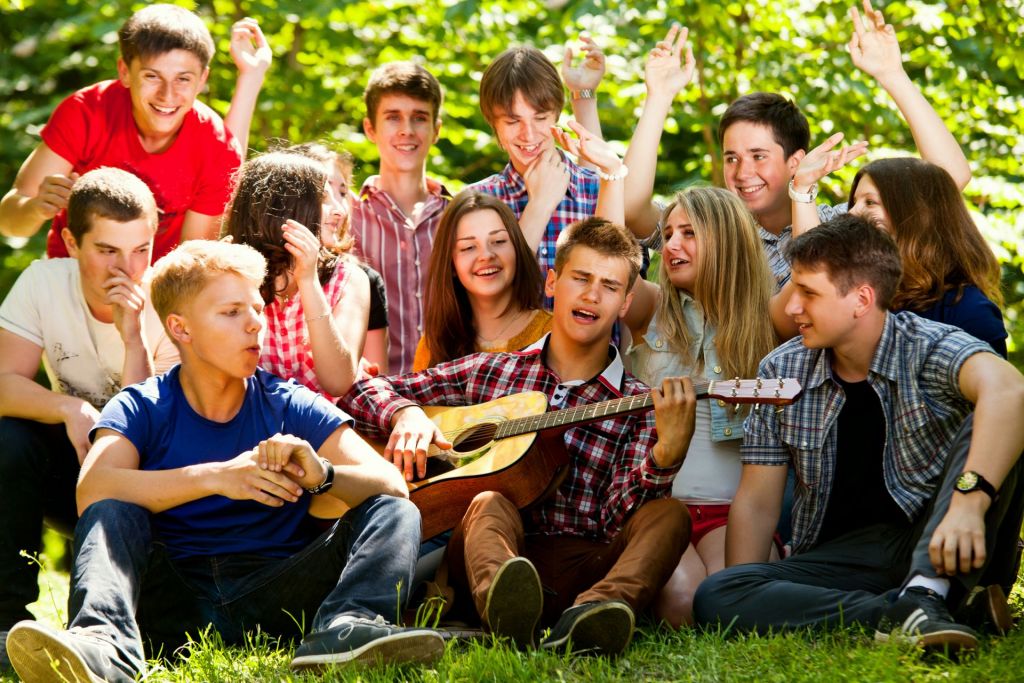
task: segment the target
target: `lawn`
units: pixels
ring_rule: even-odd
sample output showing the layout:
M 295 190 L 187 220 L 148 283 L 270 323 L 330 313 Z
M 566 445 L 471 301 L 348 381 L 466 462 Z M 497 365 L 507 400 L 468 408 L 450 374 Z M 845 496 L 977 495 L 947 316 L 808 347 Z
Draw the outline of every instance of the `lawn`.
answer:
M 614 660 L 560 656 L 538 652 L 521 653 L 502 645 L 485 641 L 465 644 L 450 643 L 443 659 L 433 666 L 331 672 L 323 676 L 293 676 L 288 669 L 291 651 L 257 633 L 245 648 L 226 648 L 213 638 L 200 638 L 175 661 L 155 664 L 147 681 L 152 683 L 198 681 L 230 683 L 276 681 L 347 681 L 388 682 L 397 680 L 435 682 L 580 681 L 808 681 L 1024 681 L 1024 629 L 1017 627 L 1005 638 L 984 639 L 980 650 L 957 663 L 942 656 L 925 656 L 913 648 L 894 644 L 874 645 L 871 634 L 854 629 L 826 634 L 799 633 L 767 637 L 725 637 L 721 634 L 688 630 L 675 632 L 643 622 L 627 655 Z M 55 625 L 62 623 L 66 610 L 67 576 L 49 566 L 41 575 L 42 598 L 31 609 L 42 620 Z M 1019 582 L 1010 599 L 1015 615 L 1024 611 L 1024 583 Z M 48 552 L 59 555 L 61 549 L 51 546 Z

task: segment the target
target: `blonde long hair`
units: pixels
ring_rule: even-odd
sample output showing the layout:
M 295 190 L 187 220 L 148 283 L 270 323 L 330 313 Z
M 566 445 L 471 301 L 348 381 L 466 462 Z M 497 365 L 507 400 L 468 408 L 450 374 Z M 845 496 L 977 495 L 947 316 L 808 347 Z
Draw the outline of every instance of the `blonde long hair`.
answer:
M 715 345 L 724 377 L 754 377 L 762 358 L 776 346 L 777 340 L 770 318 L 769 301 L 774 292 L 774 281 L 752 217 L 742 200 L 725 189 L 698 185 L 679 192 L 665 209 L 662 222 L 663 226 L 673 210 L 679 207 L 686 215 L 694 230 L 699 256 L 693 297 L 702 307 L 705 318 L 716 328 Z M 690 355 L 690 337 L 685 322 L 682 302 L 670 280 L 667 261 L 663 256 L 659 270 L 659 284 L 662 290 L 657 316 L 657 327 L 668 341 L 670 348 L 696 369 L 698 360 Z

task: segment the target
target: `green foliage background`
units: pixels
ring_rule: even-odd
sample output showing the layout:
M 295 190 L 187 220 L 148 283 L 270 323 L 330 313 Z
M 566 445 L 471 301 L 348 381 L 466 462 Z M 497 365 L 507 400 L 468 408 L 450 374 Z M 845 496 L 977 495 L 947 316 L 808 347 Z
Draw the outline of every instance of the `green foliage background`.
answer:
M 665 195 L 686 182 L 720 180 L 714 124 L 729 100 L 752 90 L 778 91 L 792 96 L 809 116 L 814 140 L 840 130 L 872 144 L 868 159 L 913 150 L 913 142 L 897 110 L 879 87 L 854 69 L 844 48 L 850 32 L 847 0 L 751 0 L 747 1 L 635 0 L 628 2 L 593 0 L 441 0 L 437 2 L 402 0 L 216 0 L 187 4 L 207 19 L 218 45 L 206 100 L 223 114 L 236 76 L 227 49 L 231 22 L 244 16 L 258 17 L 275 53 L 253 125 L 250 147 L 263 150 L 271 139 L 334 141 L 355 154 L 357 181 L 373 172 L 377 153 L 361 132 L 362 90 L 370 70 L 384 60 L 419 59 L 439 77 L 446 91 L 443 132 L 430 163 L 431 173 L 444 179 L 452 190 L 500 169 L 505 161 L 477 108 L 477 86 L 483 69 L 492 57 L 511 44 L 533 43 L 559 63 L 564 42 L 586 29 L 608 54 L 608 71 L 599 93 L 605 137 L 628 142 L 643 97 L 642 70 L 644 55 L 674 20 L 690 27 L 701 78 L 680 97 L 663 141 L 656 191 Z M 896 26 L 908 70 L 964 146 L 975 175 L 965 195 L 1004 266 L 1008 321 L 1015 360 L 1023 361 L 1024 303 L 1024 169 L 1024 7 L 1021 0 L 905 0 L 885 4 L 886 19 Z M 140 3 L 73 0 L 0 0 L 0 188 L 10 188 L 20 163 L 38 142 L 38 132 L 55 105 L 73 90 L 114 75 L 117 27 Z M 43 248 L 39 235 L 21 250 L 0 242 L 0 293 Z M 849 169 L 822 189 L 827 199 L 840 202 L 855 169 Z

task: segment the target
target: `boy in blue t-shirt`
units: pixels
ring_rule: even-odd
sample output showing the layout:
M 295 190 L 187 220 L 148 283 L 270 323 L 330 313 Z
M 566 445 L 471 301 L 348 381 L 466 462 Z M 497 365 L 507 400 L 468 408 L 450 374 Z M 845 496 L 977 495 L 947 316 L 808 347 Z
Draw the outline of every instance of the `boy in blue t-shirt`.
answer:
M 296 670 L 355 661 L 389 663 L 432 660 L 443 652 L 443 641 L 435 631 L 393 627 L 396 590 L 403 602 L 412 579 L 420 538 L 420 519 L 398 470 L 378 455 L 350 428 L 351 419 L 317 394 L 257 369 L 264 325 L 259 287 L 265 272 L 265 259 L 249 247 L 219 242 L 188 242 L 155 265 L 151 297 L 168 333 L 181 352 L 182 364 L 163 375 L 126 389 L 107 404 L 92 433 L 93 445 L 84 463 L 77 493 L 80 521 L 76 531 L 68 631 L 58 631 L 29 620 L 15 625 L 8 638 L 8 653 L 23 681 L 51 681 L 57 670 L 66 680 L 131 681 L 144 671 L 143 636 L 167 653 L 210 625 L 229 643 L 243 642 L 245 632 L 257 627 L 273 635 L 290 637 L 312 616 L 312 632 L 303 639 L 291 664 Z M 311 526 L 307 513 L 311 495 L 332 494 L 351 509 L 324 535 Z

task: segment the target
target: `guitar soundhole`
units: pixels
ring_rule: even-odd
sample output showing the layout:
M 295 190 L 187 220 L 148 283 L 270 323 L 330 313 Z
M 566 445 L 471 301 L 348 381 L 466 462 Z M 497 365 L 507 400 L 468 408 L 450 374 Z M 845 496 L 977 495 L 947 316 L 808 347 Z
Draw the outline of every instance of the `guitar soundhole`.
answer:
M 486 423 L 477 426 L 465 432 L 456 439 L 453 450 L 460 454 L 473 452 L 489 444 L 493 441 L 496 430 L 496 425 L 490 423 Z

